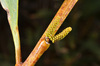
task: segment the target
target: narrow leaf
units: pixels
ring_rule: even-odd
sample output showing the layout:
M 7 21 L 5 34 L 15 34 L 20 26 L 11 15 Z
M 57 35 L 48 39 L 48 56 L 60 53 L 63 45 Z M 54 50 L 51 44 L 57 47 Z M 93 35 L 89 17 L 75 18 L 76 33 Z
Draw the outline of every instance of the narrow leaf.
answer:
M 20 41 L 19 37 L 18 24 L 18 0 L 1 0 L 1 4 L 4 9 L 6 10 L 8 18 L 9 23 L 12 33 L 15 47 L 16 57 L 17 58 L 16 62 L 19 62 L 20 60 Z

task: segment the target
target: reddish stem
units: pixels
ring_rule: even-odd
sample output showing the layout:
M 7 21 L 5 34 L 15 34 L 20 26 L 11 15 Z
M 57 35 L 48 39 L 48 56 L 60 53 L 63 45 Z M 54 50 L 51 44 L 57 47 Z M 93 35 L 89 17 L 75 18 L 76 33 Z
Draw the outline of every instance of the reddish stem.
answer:
M 47 44 L 45 40 L 46 36 L 46 32 L 50 26 L 51 24 L 52 22 L 53 24 L 56 18 L 57 20 L 59 16 L 60 18 L 58 19 L 60 19 L 59 23 L 55 30 L 54 34 L 55 34 L 61 25 L 64 21 L 65 19 L 68 15 L 71 10 L 74 6 L 77 1 L 78 0 L 65 0 L 60 8 L 55 16 L 46 30 L 43 35 L 40 39 L 35 47 L 31 53 L 22 65 L 23 66 L 34 66 L 35 65 L 37 61 L 45 51 L 49 48 L 50 44 Z

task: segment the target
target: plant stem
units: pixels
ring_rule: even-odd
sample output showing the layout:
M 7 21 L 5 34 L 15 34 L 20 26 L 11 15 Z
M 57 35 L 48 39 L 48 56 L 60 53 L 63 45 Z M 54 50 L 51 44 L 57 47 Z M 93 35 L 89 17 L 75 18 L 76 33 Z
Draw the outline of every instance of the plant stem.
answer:
M 53 23 L 55 23 L 56 20 L 59 19 L 58 23 L 60 24 L 57 24 L 56 28 L 54 30 L 53 35 L 55 35 L 55 34 L 61 25 L 64 21 L 65 19 L 68 15 L 71 10 L 74 6 L 77 1 L 78 0 L 65 0 L 60 8 L 55 16 L 46 30 L 40 39 L 31 53 L 22 65 L 23 66 L 34 66 L 35 65 L 37 61 L 45 51 L 49 48 L 50 44 L 47 44 L 45 40 L 47 31 L 49 30 L 47 29 L 50 29 Z
M 47 44 L 45 40 L 43 39 L 44 40 L 40 40 L 37 44 L 34 49 L 26 60 L 22 65 L 23 66 L 34 66 L 37 61 L 45 51 L 49 48 L 50 44 Z

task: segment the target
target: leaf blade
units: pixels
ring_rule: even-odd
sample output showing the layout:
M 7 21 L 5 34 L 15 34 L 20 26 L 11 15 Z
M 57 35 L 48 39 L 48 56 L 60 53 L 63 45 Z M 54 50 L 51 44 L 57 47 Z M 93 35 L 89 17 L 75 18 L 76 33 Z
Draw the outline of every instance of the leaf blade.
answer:
M 18 27 L 18 0 L 1 0 L 1 4 L 3 8 L 4 8 L 7 13 L 7 15 L 9 23 L 13 37 L 15 47 L 16 59 L 16 64 L 20 63 L 21 61 L 21 57 L 20 44 L 19 32 Z

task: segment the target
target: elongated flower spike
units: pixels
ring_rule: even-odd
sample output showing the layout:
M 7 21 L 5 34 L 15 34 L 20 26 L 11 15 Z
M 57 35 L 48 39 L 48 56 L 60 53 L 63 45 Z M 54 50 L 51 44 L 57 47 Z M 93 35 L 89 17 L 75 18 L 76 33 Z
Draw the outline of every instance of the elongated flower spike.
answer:
M 60 19 L 60 17 L 58 15 L 57 17 L 54 21 L 54 22 L 50 24 L 46 33 L 46 37 L 48 37 L 52 42 L 53 43 L 64 38 L 72 29 L 73 28 L 69 27 L 65 29 L 60 33 L 56 35 L 54 34 L 56 33 L 55 30 L 57 27 L 59 23 Z
M 67 35 L 68 35 L 68 33 L 73 29 L 70 27 L 65 28 L 62 32 L 54 36 L 52 34 L 53 29 L 57 23 L 54 23 L 56 24 L 52 26 L 50 31 L 48 31 L 46 35 L 52 42 L 52 43 L 56 43 L 54 42 L 58 41 L 62 39 Z
M 55 34 L 55 30 L 57 27 L 59 23 L 60 19 L 60 17 L 58 15 L 57 17 L 54 21 L 54 22 L 50 24 L 46 33 L 46 37 L 49 37 L 47 38 L 52 39 Z
M 67 36 L 68 34 L 72 29 L 71 27 L 68 27 L 66 28 L 60 33 L 56 35 L 51 39 L 49 39 L 53 42 L 51 43 L 55 43 L 55 42 L 60 40 Z

